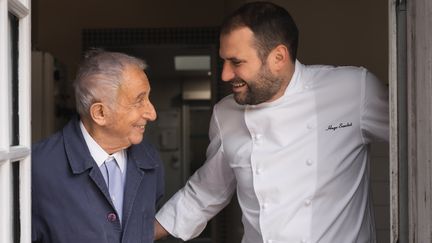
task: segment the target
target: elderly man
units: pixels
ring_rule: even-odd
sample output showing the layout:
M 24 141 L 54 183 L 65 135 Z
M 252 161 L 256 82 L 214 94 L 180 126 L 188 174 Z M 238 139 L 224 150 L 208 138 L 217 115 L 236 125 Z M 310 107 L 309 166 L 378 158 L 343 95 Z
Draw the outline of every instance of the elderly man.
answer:
M 156 112 L 149 99 L 150 87 L 148 79 L 144 71 L 145 65 L 143 61 L 125 54 L 101 51 L 91 51 L 79 69 L 75 83 L 76 108 L 80 116 L 73 119 L 59 132 L 33 146 L 32 151 L 33 168 L 32 173 L 32 241 L 44 243 L 69 243 L 86 242 L 90 243 L 153 242 L 153 220 L 157 203 L 163 192 L 163 168 L 157 150 L 143 139 L 146 123 L 156 119 Z

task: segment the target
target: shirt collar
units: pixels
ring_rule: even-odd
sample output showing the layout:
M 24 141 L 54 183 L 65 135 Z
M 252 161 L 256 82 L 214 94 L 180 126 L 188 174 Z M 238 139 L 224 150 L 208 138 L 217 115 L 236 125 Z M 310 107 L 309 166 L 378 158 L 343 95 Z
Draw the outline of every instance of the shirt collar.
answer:
M 126 170 L 125 169 L 127 158 L 126 151 L 123 149 L 113 154 L 109 155 L 91 136 L 86 129 L 81 120 L 79 123 L 80 124 L 80 128 L 87 146 L 89 150 L 91 155 L 99 167 L 109 158 L 112 159 L 109 157 L 114 157 L 116 160 L 122 173 Z
M 285 91 L 284 96 L 285 97 L 290 94 L 295 93 L 298 91 L 303 89 L 302 84 L 301 86 L 302 74 L 304 67 L 304 65 L 297 60 L 295 62 L 295 69 L 288 86 Z

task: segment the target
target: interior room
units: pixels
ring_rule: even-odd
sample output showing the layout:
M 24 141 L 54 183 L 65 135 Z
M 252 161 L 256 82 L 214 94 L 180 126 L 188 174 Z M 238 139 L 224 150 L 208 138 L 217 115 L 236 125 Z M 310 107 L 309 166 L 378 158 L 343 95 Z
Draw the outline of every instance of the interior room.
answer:
M 162 201 L 167 201 L 204 162 L 208 138 L 207 131 L 213 105 L 230 92 L 221 80 L 221 61 L 218 54 L 219 37 L 218 28 L 224 17 L 248 0 L 193 0 L 181 1 L 161 0 L 157 1 L 141 0 L 107 1 L 97 0 L 89 1 L 33 0 L 31 4 L 32 70 L 32 132 L 32 143 L 59 130 L 75 114 L 72 83 L 83 54 L 88 48 L 97 47 L 126 53 L 145 59 L 148 65 L 147 73 L 152 87 L 151 99 L 158 113 L 158 119 L 147 127 L 146 135 L 158 148 L 164 162 L 166 173 L 166 195 Z M 285 7 L 297 22 L 300 32 L 298 60 L 305 64 L 318 64 L 363 66 L 372 72 L 387 85 L 389 79 L 388 0 L 340 1 L 275 0 L 271 2 Z M 389 147 L 385 144 L 372 144 L 371 167 L 372 189 L 376 223 L 377 241 L 381 243 L 390 242 Z M 240 243 L 243 230 L 240 209 L 234 197 L 230 205 L 217 215 L 198 238 L 190 241 L 198 243 Z M 157 242 L 171 243 L 183 241 L 169 238 Z

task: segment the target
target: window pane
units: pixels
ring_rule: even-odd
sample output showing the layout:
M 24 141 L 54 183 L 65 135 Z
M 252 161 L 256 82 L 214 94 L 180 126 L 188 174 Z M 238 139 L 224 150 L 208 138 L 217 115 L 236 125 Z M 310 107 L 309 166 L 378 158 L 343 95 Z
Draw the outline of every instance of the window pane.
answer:
M 19 243 L 20 241 L 20 203 L 19 199 L 20 189 L 19 185 L 20 177 L 20 165 L 19 161 L 12 162 L 13 190 L 13 235 L 14 239 L 13 242 L 15 243 Z
M 9 55 L 9 65 L 10 95 L 10 108 L 9 106 L 11 120 L 10 135 L 10 145 L 19 145 L 19 131 L 18 108 L 19 103 L 18 80 L 18 31 L 19 21 L 17 17 L 9 13 L 9 44 L 8 42 L 10 52 Z

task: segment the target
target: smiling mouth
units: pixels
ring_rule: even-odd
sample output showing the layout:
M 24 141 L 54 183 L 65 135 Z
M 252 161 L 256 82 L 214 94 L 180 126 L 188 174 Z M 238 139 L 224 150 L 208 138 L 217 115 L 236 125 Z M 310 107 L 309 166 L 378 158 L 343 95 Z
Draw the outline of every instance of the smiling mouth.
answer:
M 233 87 L 234 88 L 238 88 L 242 87 L 246 85 L 246 82 L 242 81 L 232 81 L 231 83 Z

